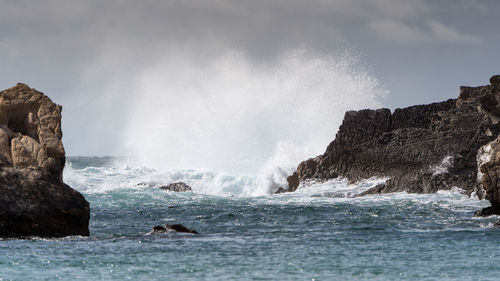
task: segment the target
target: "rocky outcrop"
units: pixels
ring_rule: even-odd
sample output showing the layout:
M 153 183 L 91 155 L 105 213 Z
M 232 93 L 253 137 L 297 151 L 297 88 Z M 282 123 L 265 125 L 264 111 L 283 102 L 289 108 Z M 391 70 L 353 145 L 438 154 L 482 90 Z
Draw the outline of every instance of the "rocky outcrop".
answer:
M 288 178 L 288 191 L 294 191 L 300 183 L 309 180 L 322 181 L 342 177 L 354 182 L 373 177 L 389 178 L 385 183 L 368 190 L 364 194 L 384 193 L 400 191 L 415 193 L 431 193 L 441 189 L 451 189 L 454 185 L 464 189 L 470 194 L 475 191 L 480 195 L 484 193 L 478 175 L 478 152 L 481 147 L 493 141 L 500 132 L 499 118 L 500 112 L 496 78 L 492 78 L 492 85 L 477 87 L 461 87 L 459 98 L 426 105 L 419 105 L 396 110 L 392 112 L 388 109 L 350 111 L 346 113 L 335 139 L 327 148 L 324 154 L 300 163 L 295 173 Z
M 61 116 L 62 107 L 53 103 L 47 96 L 23 84 L 18 84 L 14 87 L 0 92 L 0 237 L 42 236 L 47 237 L 58 237 L 72 235 L 89 235 L 88 225 L 89 221 L 89 205 L 82 195 L 62 182 L 62 174 L 65 163 L 65 151 L 62 143 Z
M 482 214 L 483 216 L 495 214 L 500 215 L 500 135 L 496 139 L 482 147 L 478 156 L 478 162 L 480 165 L 480 176 L 482 176 L 482 184 L 486 194 L 486 198 L 491 202 L 491 207 L 476 212 L 476 214 Z M 499 123 L 500 119 L 500 76 L 492 76 L 490 80 L 492 87 L 490 94 L 483 97 L 482 100 L 482 112 L 486 114 L 494 123 Z
M 150 233 L 148 234 L 159 234 L 177 232 L 187 233 L 198 234 L 198 232 L 194 230 L 188 228 L 180 224 L 167 224 L 164 226 L 154 226 Z
M 175 182 L 177 183 L 172 183 L 165 186 L 161 186 L 160 189 L 169 190 L 169 191 L 178 192 L 183 192 L 192 191 L 192 189 L 190 186 L 183 182 Z

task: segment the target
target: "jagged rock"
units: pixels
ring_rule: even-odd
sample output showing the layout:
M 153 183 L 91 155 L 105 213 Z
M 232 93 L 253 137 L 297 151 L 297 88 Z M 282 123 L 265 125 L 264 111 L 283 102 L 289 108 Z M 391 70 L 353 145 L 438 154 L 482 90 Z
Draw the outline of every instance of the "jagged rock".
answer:
M 491 133 L 498 138 L 483 146 L 479 152 L 478 157 L 478 163 L 480 166 L 480 172 L 479 174 L 482 178 L 482 184 L 486 194 L 486 198 L 490 201 L 492 214 L 500 215 L 500 182 L 498 181 L 500 174 L 500 135 L 497 133 Z M 496 75 L 491 78 L 492 89 L 486 97 L 482 99 L 480 109 L 489 117 L 492 122 L 499 123 L 500 119 L 500 76 Z
M 167 224 L 164 226 L 154 226 L 150 233 L 148 234 L 158 234 L 176 232 L 190 233 L 194 234 L 198 234 L 198 232 L 194 230 L 186 228 L 186 227 L 180 224 Z
M 461 87 L 459 98 L 426 105 L 419 105 L 395 110 L 392 114 L 389 109 L 350 111 L 346 113 L 335 139 L 327 148 L 324 154 L 300 163 L 295 173 L 288 178 L 288 191 L 294 191 L 300 183 L 310 179 L 322 181 L 339 177 L 347 178 L 351 183 L 374 177 L 389 178 L 383 185 L 379 185 L 363 193 L 363 195 L 403 191 L 414 193 L 431 193 L 441 189 L 451 189 L 454 185 L 464 189 L 470 194 L 475 191 L 480 195 L 484 193 L 478 176 L 477 154 L 480 148 L 494 140 L 500 131 L 500 121 L 499 92 L 496 87 L 500 79 L 495 76 L 491 80 L 494 86 L 468 87 Z
M 162 189 L 177 192 L 183 192 L 192 191 L 192 189 L 190 186 L 183 182 L 175 182 L 177 183 L 172 183 L 165 186 L 161 186 L 160 189 Z
M 12 88 L 0 92 L 0 237 L 14 237 L 33 236 L 56 237 L 72 235 L 89 235 L 88 225 L 89 221 L 89 205 L 82 195 L 62 182 L 62 174 L 65 162 L 65 151 L 62 143 L 61 120 L 61 113 L 62 107 L 53 103 L 47 96 L 23 84 L 18 84 Z

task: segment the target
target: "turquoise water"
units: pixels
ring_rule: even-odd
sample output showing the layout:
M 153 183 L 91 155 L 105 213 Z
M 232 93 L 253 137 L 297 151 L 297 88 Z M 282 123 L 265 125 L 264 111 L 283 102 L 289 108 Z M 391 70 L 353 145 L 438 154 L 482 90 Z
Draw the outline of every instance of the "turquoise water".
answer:
M 366 188 L 370 184 L 351 186 L 338 182 L 310 186 L 294 194 L 251 196 L 245 193 L 249 188 L 238 186 L 257 184 L 252 178 L 214 175 L 207 172 L 185 171 L 163 172 L 142 168 L 131 168 L 117 163 L 116 159 L 88 158 L 70 158 L 65 173 L 65 181 L 82 192 L 91 205 L 90 237 L 69 237 L 60 239 L 0 240 L 0 280 L 289 280 L 498 280 L 500 269 L 497 263 L 500 257 L 500 230 L 493 228 L 493 223 L 500 218 L 472 218 L 473 211 L 489 204 L 463 195 L 456 189 L 429 195 L 417 195 L 402 193 L 346 199 L 345 194 Z M 153 225 L 179 223 L 198 231 L 201 235 L 179 234 L 147 235 Z M 194 187 L 194 192 L 174 193 L 158 189 L 154 186 L 174 180 L 183 179 Z M 221 196 L 212 195 L 221 191 Z

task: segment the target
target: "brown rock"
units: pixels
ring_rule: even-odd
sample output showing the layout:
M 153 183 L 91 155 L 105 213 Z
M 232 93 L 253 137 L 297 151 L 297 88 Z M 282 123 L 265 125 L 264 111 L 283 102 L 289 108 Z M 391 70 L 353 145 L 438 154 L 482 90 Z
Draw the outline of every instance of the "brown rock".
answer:
M 89 235 L 88 225 L 89 221 L 89 205 L 82 195 L 63 183 L 62 174 L 65 162 L 65 151 L 62 143 L 61 120 L 61 113 L 62 107 L 54 103 L 45 95 L 23 84 L 18 84 L 14 87 L 0 92 L 0 237 L 12 237 L 35 236 L 55 237 L 71 235 Z

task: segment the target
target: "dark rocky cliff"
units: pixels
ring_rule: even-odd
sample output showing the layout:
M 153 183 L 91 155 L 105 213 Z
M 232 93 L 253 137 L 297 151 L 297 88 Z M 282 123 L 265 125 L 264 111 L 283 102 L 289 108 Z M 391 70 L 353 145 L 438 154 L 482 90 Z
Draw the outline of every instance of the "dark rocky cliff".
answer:
M 82 195 L 62 182 L 62 176 L 65 160 L 65 151 L 62 143 L 61 116 L 62 107 L 54 103 L 45 95 L 23 84 L 17 84 L 16 86 L 0 92 L 0 237 L 21 237 L 32 236 L 55 237 L 74 235 L 89 235 L 89 204 Z
M 484 193 L 478 175 L 478 150 L 484 145 L 494 140 L 500 132 L 500 124 L 489 112 L 498 110 L 496 106 L 496 99 L 492 97 L 493 87 L 489 85 L 478 87 L 461 87 L 459 98 L 426 105 L 419 105 L 401 109 L 396 109 L 393 113 L 388 109 L 350 111 L 346 113 L 335 139 L 327 148 L 324 154 L 300 163 L 295 173 L 288 178 L 289 191 L 295 191 L 301 182 L 309 180 L 317 180 L 322 181 L 339 177 L 347 178 L 351 182 L 374 177 L 385 177 L 389 178 L 385 183 L 369 190 L 360 195 L 401 191 L 416 193 L 431 193 L 441 189 L 449 189 L 455 186 L 465 189 L 469 194 L 475 191 L 480 195 Z

